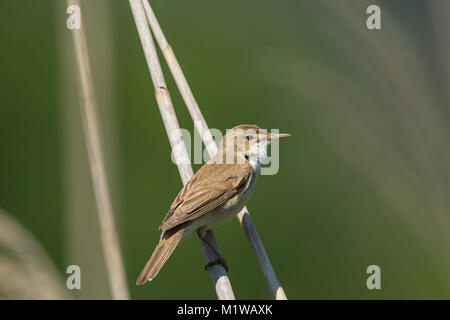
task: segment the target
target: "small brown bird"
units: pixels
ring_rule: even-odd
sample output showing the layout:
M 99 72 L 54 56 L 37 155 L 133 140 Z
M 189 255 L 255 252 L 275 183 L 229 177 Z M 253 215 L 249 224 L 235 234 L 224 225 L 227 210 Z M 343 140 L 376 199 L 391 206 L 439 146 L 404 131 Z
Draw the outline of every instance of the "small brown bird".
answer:
M 239 125 L 228 131 L 220 144 L 217 154 L 209 161 L 199 169 L 177 195 L 159 228 L 163 231 L 159 243 L 141 273 L 136 283 L 140 285 L 155 278 L 178 244 L 195 231 L 200 238 L 219 258 L 213 262 L 205 267 L 220 263 L 227 269 L 225 261 L 204 238 L 207 231 L 239 213 L 246 204 L 252 194 L 257 176 L 259 175 L 261 162 L 267 157 L 267 146 L 271 141 L 291 136 L 287 134 L 271 134 L 255 125 Z

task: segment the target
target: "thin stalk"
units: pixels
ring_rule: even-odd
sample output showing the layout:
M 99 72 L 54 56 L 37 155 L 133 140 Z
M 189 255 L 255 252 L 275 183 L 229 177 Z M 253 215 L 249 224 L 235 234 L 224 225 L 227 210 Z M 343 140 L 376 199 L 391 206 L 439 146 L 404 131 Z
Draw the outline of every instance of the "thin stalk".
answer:
M 209 129 L 181 68 L 171 47 L 167 41 L 148 0 L 142 0 L 148 21 L 152 31 L 159 45 L 180 92 L 184 100 L 189 112 L 211 158 L 217 151 L 217 147 L 213 139 Z M 269 289 L 274 299 L 281 300 L 286 300 L 287 298 L 274 270 L 269 258 L 246 206 L 237 216 L 240 223 L 243 228 L 257 259 Z
M 113 299 L 129 299 L 129 296 L 121 252 L 119 238 L 116 230 L 109 189 L 104 162 L 104 158 L 99 133 L 99 123 L 97 117 L 97 105 L 93 83 L 84 26 L 80 29 L 76 29 L 72 30 L 73 41 L 79 74 L 79 83 L 82 101 L 80 103 L 85 140 L 88 153 L 88 157 L 96 202 L 98 215 L 100 223 L 100 230 L 108 277 Z M 79 0 L 67 0 L 67 4 L 80 6 Z
M 167 88 L 149 27 L 141 0 L 129 0 L 130 5 L 144 52 L 155 90 L 156 99 L 166 130 L 173 152 L 183 184 L 186 184 L 193 175 L 193 171 L 190 162 L 188 154 L 181 135 L 178 122 L 169 92 Z M 226 270 L 220 265 L 215 265 L 209 269 L 216 291 L 217 295 L 220 300 L 234 300 L 235 298 Z M 201 243 L 207 263 L 214 261 L 216 257 L 214 253 L 202 242 Z M 218 251 L 217 243 L 212 232 L 208 231 L 207 236 L 207 240 Z

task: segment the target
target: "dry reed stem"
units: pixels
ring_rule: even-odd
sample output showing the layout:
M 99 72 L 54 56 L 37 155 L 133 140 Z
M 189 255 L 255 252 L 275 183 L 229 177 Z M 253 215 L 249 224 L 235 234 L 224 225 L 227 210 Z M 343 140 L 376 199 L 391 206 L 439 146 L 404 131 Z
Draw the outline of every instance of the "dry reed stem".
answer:
M 178 122 L 173 106 L 164 78 L 155 47 L 142 4 L 141 0 L 129 0 L 138 32 L 155 90 L 156 99 L 166 130 L 173 152 L 174 157 L 177 162 L 178 168 L 183 184 L 186 184 L 193 175 L 193 171 L 190 162 L 188 154 L 181 135 L 179 134 L 180 130 Z M 220 300 L 231 300 L 235 299 L 230 282 L 225 269 L 220 265 L 215 265 L 209 269 L 211 277 L 215 286 L 217 295 Z M 207 263 L 214 261 L 216 258 L 215 254 L 202 242 L 201 242 Z M 212 231 L 208 231 L 206 237 L 207 241 L 218 251 L 218 246 Z
M 107 271 L 108 278 L 111 289 L 113 299 L 129 299 L 129 296 L 118 235 L 115 227 L 114 218 L 104 163 L 104 158 L 99 133 L 99 125 L 97 117 L 97 105 L 93 83 L 89 58 L 85 33 L 83 23 L 82 28 L 72 30 L 75 53 L 79 72 L 79 76 L 81 96 L 82 100 L 80 104 L 83 124 L 84 135 L 88 153 L 88 157 L 95 196 L 101 231 L 101 236 Z M 79 0 L 67 0 L 67 4 L 80 6 Z
M 217 151 L 217 147 L 213 139 L 209 129 L 181 68 L 171 47 L 167 41 L 154 13 L 148 1 L 142 0 L 148 21 L 152 31 L 159 45 L 186 105 L 193 120 L 196 128 L 200 135 L 211 158 Z M 264 277 L 274 299 L 281 300 L 286 300 L 287 298 L 274 270 L 269 258 L 249 213 L 246 207 L 238 214 L 238 219 L 248 239 L 258 261 Z

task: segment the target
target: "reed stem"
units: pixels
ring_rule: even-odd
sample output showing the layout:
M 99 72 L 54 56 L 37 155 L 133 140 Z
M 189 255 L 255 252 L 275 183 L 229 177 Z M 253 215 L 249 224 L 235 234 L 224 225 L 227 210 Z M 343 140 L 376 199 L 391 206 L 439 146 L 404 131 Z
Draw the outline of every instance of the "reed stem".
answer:
M 102 243 L 108 277 L 113 299 L 129 299 L 129 296 L 125 272 L 120 247 L 119 238 L 116 229 L 104 161 L 104 157 L 101 145 L 99 130 L 99 123 L 97 115 L 97 105 L 93 83 L 86 39 L 84 31 L 84 25 L 79 29 L 75 29 L 71 31 L 73 38 L 75 53 L 79 74 L 79 83 L 81 94 L 81 99 L 80 103 L 83 126 L 83 130 L 88 153 L 88 157 L 98 213 Z M 79 0 L 67 0 L 68 5 L 75 5 L 80 6 Z
M 166 85 L 153 40 L 141 0 L 129 0 L 132 11 L 145 56 L 153 83 L 157 102 L 173 152 L 183 184 L 186 184 L 193 175 L 193 172 L 188 154 L 181 135 L 179 134 L 180 130 L 178 122 L 169 92 Z M 217 295 L 220 300 L 233 300 L 235 299 L 231 284 L 226 271 L 221 265 L 215 265 L 209 269 L 216 291 Z M 213 262 L 216 258 L 215 254 L 202 242 L 201 243 L 207 263 Z M 213 245 L 216 250 L 219 251 L 216 240 L 212 231 L 208 231 L 206 236 L 209 243 Z
M 212 158 L 217 151 L 217 146 L 211 135 L 210 131 L 181 68 L 172 49 L 164 35 L 162 30 L 148 0 L 142 0 L 149 25 L 157 41 L 174 79 L 187 107 L 189 112 L 211 158 Z M 246 207 L 237 216 L 240 223 L 248 239 L 262 271 L 264 277 L 271 293 L 274 299 L 281 300 L 286 300 L 287 298 L 276 274 L 250 215 Z

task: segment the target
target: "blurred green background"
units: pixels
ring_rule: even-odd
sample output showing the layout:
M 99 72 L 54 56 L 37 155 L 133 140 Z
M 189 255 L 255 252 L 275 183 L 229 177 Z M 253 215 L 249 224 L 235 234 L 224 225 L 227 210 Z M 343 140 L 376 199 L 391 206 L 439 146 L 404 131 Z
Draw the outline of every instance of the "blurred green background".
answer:
M 288 299 L 369 299 L 450 298 L 450 156 L 449 89 L 450 80 L 449 1 L 367 1 L 363 0 L 317 1 L 208 1 L 156 0 L 150 2 L 180 62 L 209 127 L 224 130 L 243 123 L 255 123 L 262 127 L 291 133 L 293 137 L 280 143 L 280 170 L 276 176 L 261 176 L 248 207 Z M 77 75 L 70 31 L 66 27 L 66 2 L 61 0 L 0 1 L 0 206 L 36 236 L 55 264 L 64 286 L 68 264 L 80 265 L 82 272 L 82 290 L 70 292 L 75 298 L 110 299 L 101 248 L 95 204 L 80 121 Z M 103 145 L 107 158 L 108 173 L 131 296 L 135 299 L 216 299 L 198 240 L 194 237 L 181 244 L 152 284 L 136 287 L 135 280 L 159 240 L 158 226 L 182 185 L 175 165 L 170 160 L 170 147 L 156 103 L 152 84 L 128 1 L 89 0 L 80 2 L 100 111 Z M 214 231 L 230 269 L 230 279 L 237 299 L 271 299 L 270 294 L 245 236 L 236 218 Z M 167 82 L 181 126 L 193 132 L 193 124 L 174 83 L 163 62 Z M 366 29 L 366 7 L 377 3 L 382 9 L 382 29 L 373 31 Z M 382 290 L 368 290 L 366 268 L 373 263 L 381 267 Z

